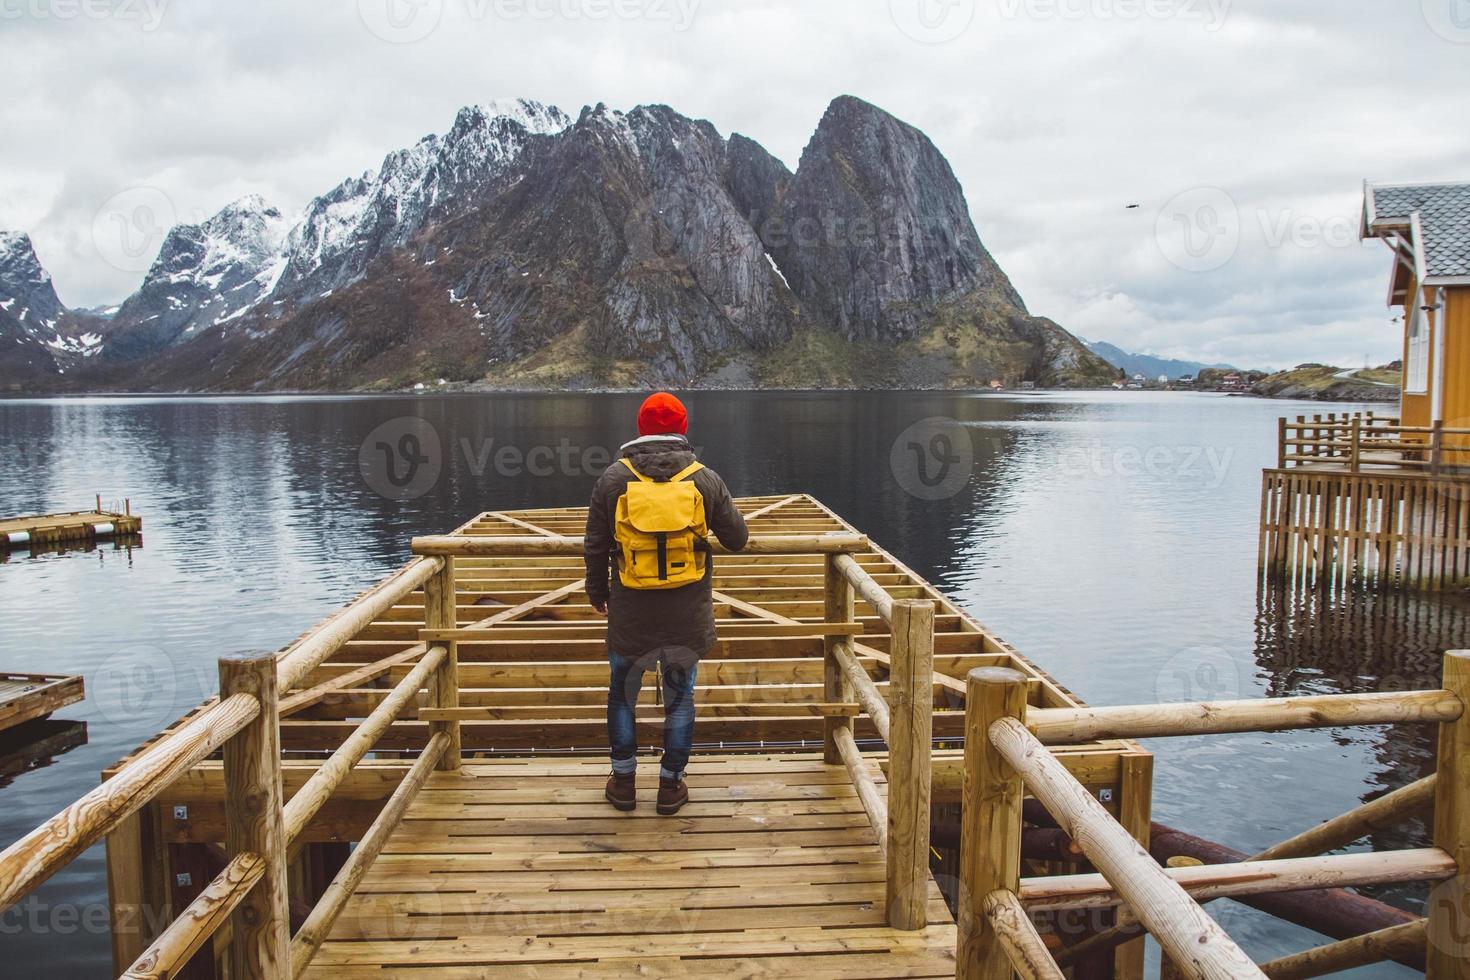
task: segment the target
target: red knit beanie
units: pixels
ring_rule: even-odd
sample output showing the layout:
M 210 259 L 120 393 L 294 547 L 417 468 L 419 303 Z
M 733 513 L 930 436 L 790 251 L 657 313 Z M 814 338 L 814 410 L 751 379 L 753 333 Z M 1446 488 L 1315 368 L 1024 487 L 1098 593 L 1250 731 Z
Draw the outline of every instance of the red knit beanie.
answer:
M 638 413 L 637 422 L 640 436 L 667 434 L 687 434 L 688 424 L 688 414 L 683 404 L 672 394 L 665 392 L 656 392 L 644 401 Z

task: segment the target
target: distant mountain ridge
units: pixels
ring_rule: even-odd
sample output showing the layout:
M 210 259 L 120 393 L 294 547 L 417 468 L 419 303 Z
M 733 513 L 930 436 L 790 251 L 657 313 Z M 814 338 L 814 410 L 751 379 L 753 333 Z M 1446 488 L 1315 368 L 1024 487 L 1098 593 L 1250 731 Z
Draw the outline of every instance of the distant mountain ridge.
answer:
M 1141 374 L 1152 380 L 1165 375 L 1172 380 L 1180 378 L 1197 376 L 1200 371 L 1209 369 L 1232 371 L 1239 370 L 1235 366 L 1223 363 L 1209 364 L 1193 361 L 1158 357 L 1154 355 L 1128 352 L 1108 342 L 1083 340 L 1087 347 L 1110 364 L 1124 371 L 1130 376 Z
M 993 379 L 1079 385 L 1105 384 L 1116 372 L 1059 325 L 1034 316 L 981 242 L 952 169 L 927 135 L 864 101 L 845 95 L 829 105 L 794 173 L 754 141 L 661 106 L 584 108 L 575 121 L 557 108 L 521 99 L 462 109 L 449 130 L 387 155 L 379 168 L 340 183 L 292 219 L 256 196 L 238 200 L 205 222 L 173 228 L 138 291 L 108 315 L 46 308 L 55 336 L 6 343 L 18 328 L 0 319 L 0 384 L 30 389 L 273 390 L 394 389 L 440 378 L 492 386 L 981 386 Z M 9 265 L 0 262 L 0 303 L 18 304 L 40 268 L 27 240 Z

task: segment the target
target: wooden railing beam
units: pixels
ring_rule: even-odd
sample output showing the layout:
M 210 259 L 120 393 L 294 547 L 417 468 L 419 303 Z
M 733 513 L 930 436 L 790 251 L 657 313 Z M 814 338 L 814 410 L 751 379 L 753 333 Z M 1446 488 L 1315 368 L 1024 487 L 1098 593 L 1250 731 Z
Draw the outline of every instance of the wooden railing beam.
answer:
M 228 697 L 206 709 L 141 754 L 113 776 L 0 853 L 0 910 L 8 909 L 130 816 L 185 772 L 217 750 L 256 717 L 261 705 L 253 695 L 242 693 Z
M 425 627 L 429 629 L 457 629 L 457 611 L 455 561 L 454 557 L 445 557 L 440 571 L 425 583 Z M 439 665 L 432 675 L 427 704 L 435 708 L 452 709 L 459 705 L 458 641 L 450 640 L 435 648 L 442 651 Z M 459 770 L 461 758 L 461 725 L 458 719 L 449 718 L 430 722 L 430 732 L 445 734 L 448 744 L 438 764 L 441 771 Z
M 1037 709 L 1029 714 L 1027 726 L 1044 745 L 1079 744 L 1106 739 L 1163 737 L 1388 724 L 1447 722 L 1460 718 L 1464 705 L 1452 692 L 1442 690 L 1331 695 L 1228 701 L 1100 707 Z
M 888 706 L 891 712 L 886 738 L 889 748 L 887 835 L 886 913 L 889 925 L 900 930 L 920 930 L 928 923 L 933 688 L 932 684 L 935 606 L 931 600 L 895 600 L 891 616 L 891 659 Z
M 1001 719 L 1025 719 L 1028 684 L 1025 674 L 1006 668 L 976 668 L 967 677 L 964 769 L 956 978 L 960 980 L 1010 980 L 1012 969 L 1005 947 L 982 906 L 986 897 L 996 891 L 1015 892 L 1019 889 L 1024 788 L 1020 776 L 990 744 L 987 730 Z
M 265 862 L 258 854 L 246 852 L 236 855 L 198 896 L 159 936 L 122 975 L 122 980 L 170 980 L 178 975 L 194 954 L 208 942 L 264 875 Z
M 1427 925 L 1426 980 L 1465 980 L 1470 977 L 1470 956 L 1466 955 L 1465 938 L 1470 935 L 1470 909 L 1467 900 L 1470 878 L 1470 712 L 1441 724 L 1439 731 L 1433 825 L 1433 842 L 1447 853 L 1459 870 L 1459 878 L 1431 892 L 1426 905 Z M 1448 651 L 1443 658 L 1443 688 L 1453 697 L 1470 705 L 1470 651 Z
M 1252 961 L 1115 820 L 1017 718 L 1002 718 L 989 726 L 989 740 L 1010 765 L 1023 776 L 1026 785 L 1117 890 L 1141 922 L 1153 934 L 1181 974 L 1194 980 L 1228 980 L 1262 976 Z
M 583 552 L 583 538 L 570 536 L 555 538 L 476 535 L 414 537 L 411 547 L 414 554 L 423 556 L 460 557 L 555 555 L 577 555 Z M 845 532 L 798 535 L 753 535 L 739 553 L 746 554 L 833 554 L 865 551 L 871 546 L 866 535 Z M 712 537 L 708 542 L 715 553 L 731 553 Z
M 404 813 L 435 769 L 449 745 L 448 736 L 439 731 L 430 738 L 425 748 L 398 786 L 347 861 L 338 872 L 289 945 L 289 971 L 272 974 L 273 978 L 300 977 L 330 932 L 333 925 L 364 876 L 402 820 Z
M 260 712 L 224 745 L 223 766 L 225 781 L 225 847 L 229 859 L 245 853 L 257 854 L 263 863 L 261 878 L 230 916 L 233 929 L 230 958 L 232 980 L 279 980 L 288 968 L 289 931 L 288 872 L 284 826 L 276 658 L 270 654 L 244 658 L 226 658 L 219 661 L 220 697 L 248 694 L 260 700 Z

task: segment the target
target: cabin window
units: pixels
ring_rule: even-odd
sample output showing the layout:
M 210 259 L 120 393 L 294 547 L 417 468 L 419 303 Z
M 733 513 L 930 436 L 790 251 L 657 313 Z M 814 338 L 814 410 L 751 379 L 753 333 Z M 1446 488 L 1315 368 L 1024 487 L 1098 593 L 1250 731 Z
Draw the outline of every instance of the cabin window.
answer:
M 1413 305 L 1409 323 L 1407 359 L 1405 366 L 1405 392 L 1424 394 L 1428 386 L 1429 353 L 1429 332 L 1427 319 L 1421 307 L 1422 303 L 1416 300 Z

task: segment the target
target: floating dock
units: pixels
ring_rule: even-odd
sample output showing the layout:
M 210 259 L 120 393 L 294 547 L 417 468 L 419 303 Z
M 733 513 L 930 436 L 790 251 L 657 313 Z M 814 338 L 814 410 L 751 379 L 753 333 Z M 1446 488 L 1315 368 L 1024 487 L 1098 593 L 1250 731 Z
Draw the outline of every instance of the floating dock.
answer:
M 0 909 L 12 905 L 93 843 L 105 839 L 113 922 L 153 925 L 113 929 L 115 968 L 130 977 L 320 978 L 721 976 L 1046 978 L 1143 975 L 1142 929 L 1155 936 L 1178 975 L 1209 978 L 1316 975 L 1287 960 L 1257 968 L 1196 902 L 1215 898 L 1449 878 L 1470 867 L 1470 733 L 1470 657 L 1448 657 L 1444 690 L 1254 701 L 1091 708 L 810 495 L 740 499 L 753 536 L 741 554 L 716 554 L 714 586 L 720 641 L 700 666 L 690 804 L 672 818 L 651 810 L 660 720 L 652 682 L 639 702 L 640 808 L 621 814 L 605 804 L 605 624 L 587 604 L 581 558 L 582 508 L 484 513 L 447 536 L 414 539 L 415 559 L 278 653 L 220 661 L 220 693 L 110 769 L 103 784 L 0 854 Z M 1153 759 L 1132 738 L 1384 723 L 1440 725 L 1443 776 L 1372 803 L 1243 862 L 1165 869 L 1148 857 Z M 1465 976 L 1466 960 L 1435 953 L 1470 930 L 1466 903 L 1445 901 L 1430 919 L 1307 951 L 1312 963 L 1427 962 L 1431 977 Z M 1436 846 L 1412 850 L 1317 856 L 1433 805 Z M 1126 905 L 1142 923 L 1114 919 Z
M 84 699 L 84 682 L 82 676 L 71 676 L 7 673 L 0 672 L 0 732 L 32 720 L 46 718 L 56 710 Z
M 36 549 L 51 546 L 91 542 L 110 538 L 138 535 L 142 530 L 142 517 L 130 513 L 130 506 L 119 512 L 103 510 L 99 504 L 97 510 L 43 515 L 32 515 L 0 519 L 0 550 Z

